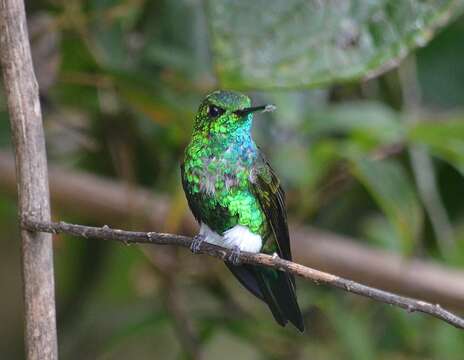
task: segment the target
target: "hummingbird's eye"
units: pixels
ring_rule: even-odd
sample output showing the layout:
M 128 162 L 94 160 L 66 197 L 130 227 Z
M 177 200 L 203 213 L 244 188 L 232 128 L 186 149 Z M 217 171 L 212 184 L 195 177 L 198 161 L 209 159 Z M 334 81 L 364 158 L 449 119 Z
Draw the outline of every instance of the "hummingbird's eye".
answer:
M 223 114 L 224 113 L 224 109 L 218 107 L 213 105 L 211 105 L 210 107 L 209 105 L 208 114 L 212 117 L 217 117 Z

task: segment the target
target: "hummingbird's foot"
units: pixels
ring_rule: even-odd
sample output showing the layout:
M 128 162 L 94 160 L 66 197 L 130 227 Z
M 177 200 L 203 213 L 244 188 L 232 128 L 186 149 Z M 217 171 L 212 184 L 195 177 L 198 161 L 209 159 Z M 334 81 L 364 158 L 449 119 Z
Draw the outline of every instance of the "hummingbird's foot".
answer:
M 240 246 L 234 245 L 231 250 L 231 254 L 227 257 L 227 261 L 233 264 L 234 265 L 239 265 L 240 263 L 240 257 L 241 251 L 239 247 Z
M 204 235 L 200 234 L 199 234 L 194 237 L 190 247 L 190 251 L 191 249 L 192 253 L 197 254 L 200 250 L 201 245 L 206 238 Z

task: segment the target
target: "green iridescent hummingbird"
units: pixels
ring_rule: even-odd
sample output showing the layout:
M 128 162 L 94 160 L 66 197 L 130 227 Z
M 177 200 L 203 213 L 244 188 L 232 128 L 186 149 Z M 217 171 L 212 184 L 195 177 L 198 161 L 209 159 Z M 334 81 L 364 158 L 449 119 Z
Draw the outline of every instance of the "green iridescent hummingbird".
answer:
M 245 288 L 268 305 L 275 319 L 280 325 L 284 326 L 290 321 L 299 331 L 304 331 L 303 319 L 296 298 L 294 277 L 287 273 L 267 268 L 238 263 L 239 251 L 274 253 L 287 260 L 292 260 L 290 247 L 284 196 L 279 180 L 251 137 L 251 130 L 254 112 L 274 110 L 272 105 L 252 107 L 250 98 L 240 93 L 229 91 L 216 91 L 208 95 L 202 102 L 194 120 L 192 139 L 185 151 L 185 158 L 181 167 L 182 183 L 191 211 L 200 225 L 200 231 L 192 243 L 192 251 L 197 252 L 202 241 L 233 249 L 232 255 L 225 263 L 233 274 Z

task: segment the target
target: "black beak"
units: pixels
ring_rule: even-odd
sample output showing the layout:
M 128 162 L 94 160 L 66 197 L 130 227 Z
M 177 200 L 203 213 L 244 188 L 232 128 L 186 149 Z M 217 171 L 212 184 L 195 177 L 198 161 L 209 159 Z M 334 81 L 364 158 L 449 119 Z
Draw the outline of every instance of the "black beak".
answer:
M 276 108 L 275 106 L 271 104 L 268 104 L 266 105 L 259 106 L 255 107 L 250 107 L 240 110 L 235 111 L 234 113 L 241 117 L 247 116 L 248 114 L 260 111 L 263 112 L 270 112 L 275 110 Z

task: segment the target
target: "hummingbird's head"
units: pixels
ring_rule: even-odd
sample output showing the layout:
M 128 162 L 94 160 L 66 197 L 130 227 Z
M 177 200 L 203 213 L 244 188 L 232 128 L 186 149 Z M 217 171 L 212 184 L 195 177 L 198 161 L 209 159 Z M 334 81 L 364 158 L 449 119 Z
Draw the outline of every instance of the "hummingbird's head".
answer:
M 272 111 L 276 108 L 272 105 L 267 105 L 255 107 L 251 107 L 251 101 L 249 97 L 240 93 L 232 91 L 217 90 L 206 96 L 200 105 L 195 119 L 194 130 L 197 131 L 206 132 L 211 135 L 218 134 L 222 134 L 226 135 L 240 129 L 250 130 L 253 117 L 252 114 L 257 111 Z

